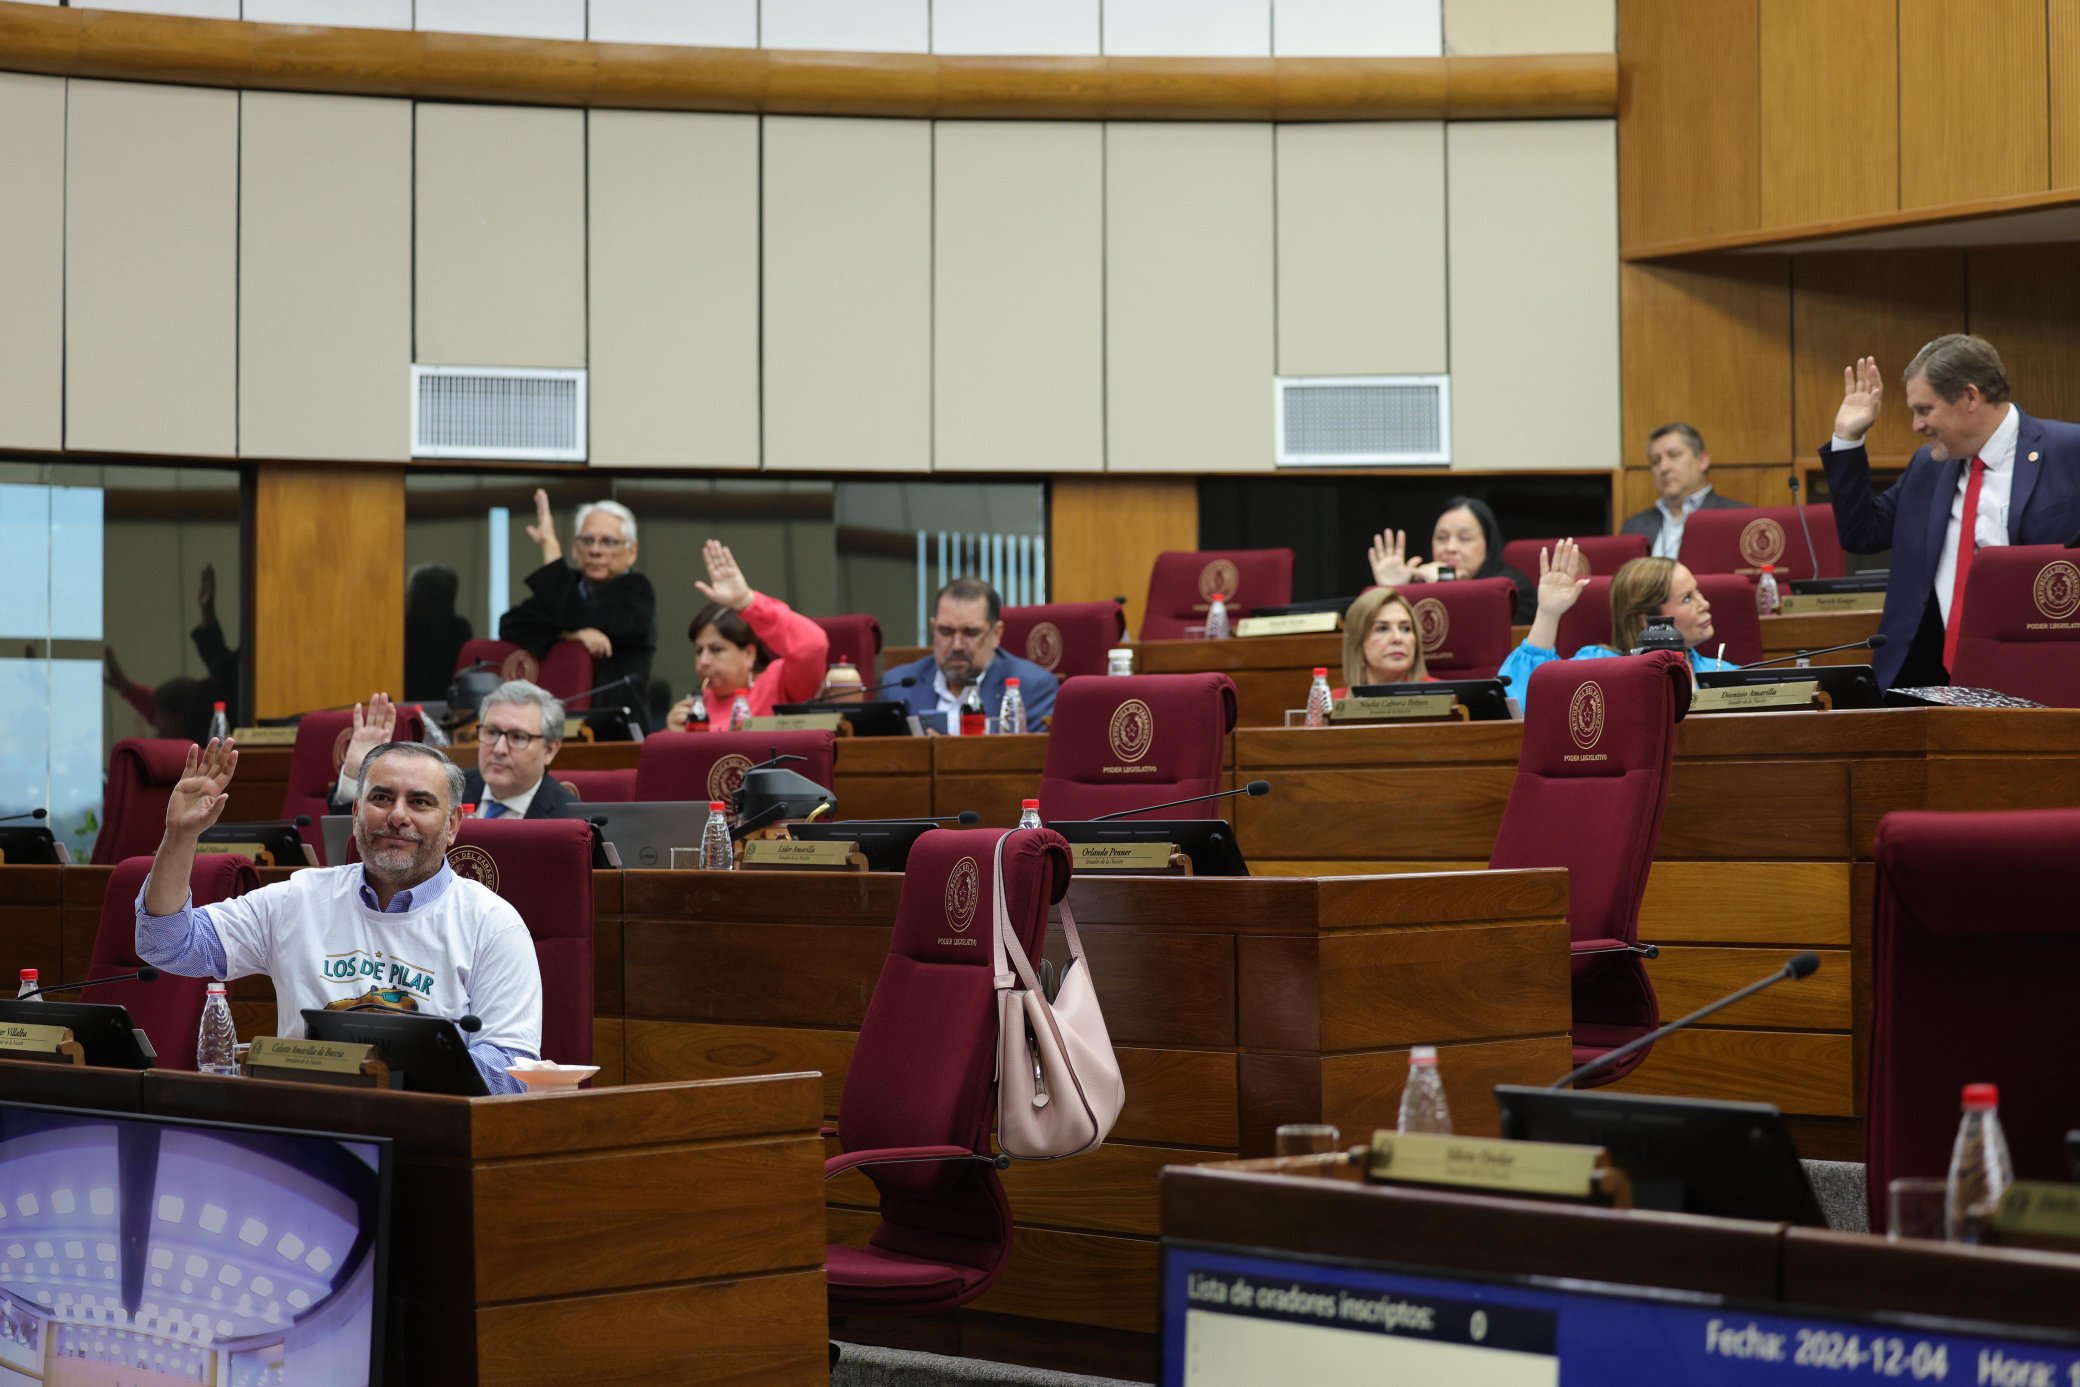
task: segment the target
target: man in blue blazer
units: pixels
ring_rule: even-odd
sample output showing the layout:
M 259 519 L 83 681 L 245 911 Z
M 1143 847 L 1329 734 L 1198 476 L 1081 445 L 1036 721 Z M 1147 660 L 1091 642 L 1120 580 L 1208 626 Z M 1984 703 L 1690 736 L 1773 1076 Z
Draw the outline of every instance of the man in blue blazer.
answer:
M 932 655 L 883 672 L 882 683 L 889 684 L 911 675 L 915 681 L 910 687 L 889 687 L 879 697 L 903 701 L 927 729 L 949 730 L 947 715 L 957 709 L 971 684 L 979 683 L 982 708 L 988 717 L 997 717 L 1008 678 L 1018 677 L 1029 728 L 1038 730 L 1038 721 L 1052 712 L 1058 685 L 1056 677 L 1042 666 L 999 649 L 1004 630 L 1000 597 L 988 583 L 968 576 L 948 582 L 935 597 L 931 629 Z
M 1975 336 L 1950 333 L 1923 346 L 1902 378 L 1915 432 L 1929 441 L 1914 454 L 1902 479 L 1883 493 L 1873 493 L 1864 438 L 1879 415 L 1884 384 L 1874 358 L 1863 358 L 1844 372 L 1845 391 L 1829 445 L 1821 451 L 1843 548 L 1859 554 L 1892 550 L 1889 583 L 1879 630 L 1888 640 L 1872 660 L 1881 687 L 1947 684 L 1971 554 L 1978 549 L 2009 544 L 2063 544 L 2080 529 L 2080 425 L 2031 417 L 2011 403 L 2005 369 L 1993 345 Z

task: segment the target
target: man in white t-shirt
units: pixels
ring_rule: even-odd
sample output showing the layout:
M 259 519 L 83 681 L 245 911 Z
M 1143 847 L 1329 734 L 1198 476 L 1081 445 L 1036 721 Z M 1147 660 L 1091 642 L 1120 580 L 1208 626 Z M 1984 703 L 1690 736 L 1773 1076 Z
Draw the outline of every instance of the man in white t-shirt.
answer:
M 464 774 L 440 750 L 398 741 L 377 747 L 360 763 L 353 830 L 361 862 L 339 867 L 302 869 L 287 880 L 199 909 L 187 889 L 200 834 L 219 819 L 238 757 L 232 742 L 190 749 L 182 777 L 169 797 L 164 835 L 136 904 L 136 948 L 143 961 L 178 975 L 229 979 L 264 972 L 274 981 L 281 1034 L 301 1034 L 301 1010 L 370 1006 L 452 1018 L 474 1013 L 483 1024 L 468 1040 L 470 1053 L 492 1093 L 518 1091 L 506 1069 L 516 1058 L 539 1058 L 542 1022 L 541 980 L 531 938 L 515 908 L 480 883 L 454 875 L 445 856 L 459 823 Z

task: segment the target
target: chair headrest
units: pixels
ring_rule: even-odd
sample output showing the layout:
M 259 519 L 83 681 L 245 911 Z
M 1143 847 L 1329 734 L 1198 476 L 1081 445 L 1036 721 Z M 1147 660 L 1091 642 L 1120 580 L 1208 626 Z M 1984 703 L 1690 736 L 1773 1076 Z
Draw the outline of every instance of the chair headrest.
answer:
M 1225 673 L 1076 677 L 1065 680 L 1057 696 L 1044 777 L 1107 785 L 1164 784 L 1210 773 L 1202 764 L 1206 748 L 1231 732 L 1237 720 L 1237 693 L 1233 681 Z M 1218 754 L 1211 773 L 1218 773 Z
M 1875 858 L 1884 896 L 1894 912 L 1932 934 L 1956 938 L 2080 934 L 2069 878 L 2055 866 L 2080 856 L 2080 810 L 2052 810 L 1979 812 L 1899 811 L 1884 816 L 1876 836 Z
M 1071 860 L 1066 842 L 1051 830 L 937 829 L 921 835 L 909 853 L 890 952 L 925 962 L 993 967 L 992 937 L 996 842 L 1010 833 L 1003 856 L 1007 901 L 1013 921 L 1028 930 L 1036 920 L 1044 924 L 1046 904 L 1058 903 L 1067 892 Z
M 2012 642 L 2080 642 L 2080 552 L 2057 546 L 2019 546 L 1987 549 L 1973 557 L 1961 636 Z
M 1576 661 L 1551 661 L 1533 671 L 1519 767 L 1519 773 L 1568 778 L 1619 776 L 1638 770 L 1658 770 L 1665 760 L 1672 726 L 1688 712 L 1692 677 L 1686 658 L 1672 651 L 1654 651 L 1643 655 Z
M 1488 663 L 1499 664 L 1512 645 L 1512 625 L 1517 603 L 1516 585 L 1506 577 L 1428 584 L 1401 590 L 1413 610 L 1426 661 L 1447 665 Z

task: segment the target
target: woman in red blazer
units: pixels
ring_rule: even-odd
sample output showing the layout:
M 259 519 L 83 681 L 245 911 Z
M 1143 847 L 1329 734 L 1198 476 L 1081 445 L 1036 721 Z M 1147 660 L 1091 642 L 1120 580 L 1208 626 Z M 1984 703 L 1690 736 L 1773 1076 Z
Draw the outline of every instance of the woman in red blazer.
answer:
M 753 716 L 771 715 L 778 704 L 812 700 L 824 683 L 829 652 L 828 635 L 813 621 L 794 612 L 786 603 L 752 589 L 728 547 L 711 538 L 703 548 L 710 581 L 695 585 L 710 602 L 693 618 L 688 635 L 695 644 L 707 722 L 692 720 L 693 697 L 684 698 L 669 712 L 668 727 L 673 730 L 727 730 L 734 699 L 742 692 Z

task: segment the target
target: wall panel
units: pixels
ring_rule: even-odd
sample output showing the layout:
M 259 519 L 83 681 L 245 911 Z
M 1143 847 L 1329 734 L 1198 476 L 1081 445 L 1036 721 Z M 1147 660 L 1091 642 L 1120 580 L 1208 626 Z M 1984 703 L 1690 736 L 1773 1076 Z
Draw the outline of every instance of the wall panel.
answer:
M 55 449 L 62 445 L 63 278 L 65 218 L 66 85 L 64 79 L 0 73 L 0 188 L 6 188 L 7 215 L 0 216 L 0 447 Z
M 1282 125 L 1276 131 L 1278 372 L 1284 376 L 1444 372 L 1448 368 L 1445 291 L 1445 137 L 1442 122 Z
M 1101 126 L 1016 122 L 939 122 L 934 129 L 934 468 L 943 471 L 1100 471 L 1104 465 L 1104 132 Z
M 369 620 L 370 613 L 403 610 L 405 566 L 399 561 L 397 538 L 405 532 L 404 470 L 379 466 L 330 467 L 281 464 L 257 468 L 254 496 L 252 598 L 254 628 L 267 636 L 251 642 L 255 714 L 269 718 L 366 699 L 372 691 L 399 689 L 403 665 L 403 622 Z
M 1114 55 L 1261 57 L 1271 54 L 1272 0 L 1104 0 L 1103 29 L 1104 52 Z
M 1615 131 L 1608 120 L 1528 123 L 1454 123 L 1447 128 L 1450 328 L 1452 367 L 1452 447 L 1454 468 L 1616 468 L 1620 463 Z M 1526 245 L 1530 227 L 1536 227 L 1536 253 Z
M 1357 57 L 1361 56 L 1434 57 L 1444 53 L 1443 20 L 1437 0 L 1273 0 L 1273 53 L 1282 57 Z M 1608 18 L 1610 0 L 1600 0 Z
M 1614 0 L 1442 0 L 1445 52 L 1458 55 L 1612 52 L 1616 42 L 1616 21 Z
M 933 0 L 931 11 L 932 48 L 935 53 L 974 55 L 1093 55 L 1100 53 L 1101 0 Z
M 69 449 L 228 456 L 235 451 L 237 92 L 74 80 L 69 88 L 66 157 L 66 445 Z
M 761 42 L 767 48 L 853 51 L 926 52 L 930 50 L 931 17 L 928 0 L 761 0 Z
M 585 367 L 585 112 L 565 110 L 422 103 L 417 109 L 416 160 L 415 360 L 419 363 L 515 367 Z
M 1802 451 L 1791 421 L 1791 317 L 1789 260 L 1784 257 L 1722 257 L 1682 265 L 1628 264 L 1621 267 L 1620 290 L 1623 361 L 1623 454 L 1627 468 L 1644 468 L 1647 434 L 1672 420 L 1689 423 L 1704 436 L 1715 465 L 1786 462 Z
M 1899 205 L 1899 98 L 1896 0 L 1832 0 L 1822 5 L 1803 0 L 1760 0 L 1760 217 L 1765 227 L 1840 219 L 1896 210 Z
M 2080 60 L 2080 0 L 2047 0 L 2046 15 L 2050 61 L 2048 103 L 2049 121 L 2050 185 L 2056 189 L 2080 185 Z
M 1912 208 L 2045 190 L 2050 184 L 2045 0 L 1898 0 L 1901 206 Z
M 247 92 L 241 106 L 239 287 L 239 451 L 255 457 L 404 460 L 409 454 L 412 109 L 407 101 Z
M 589 358 L 590 461 L 595 465 L 756 468 L 759 461 L 759 130 L 756 116 L 596 111 L 589 117 Z
M 410 30 L 413 26 L 413 0 L 243 0 L 242 17 L 249 21 L 267 23 L 329 25 L 345 27 Z
M 1273 461 L 1272 400 L 1275 365 L 1273 143 L 1269 125 L 1115 124 L 1107 125 L 1107 466 L 1114 471 L 1266 470 Z
M 424 30 L 570 40 L 583 40 L 586 36 L 586 0 L 414 0 L 415 27 Z
M 588 0 L 588 37 L 596 42 L 675 44 L 701 46 L 758 47 L 759 0 Z
M 1155 557 L 1167 550 L 1191 550 L 1200 547 L 1196 478 L 1063 477 L 1049 487 L 1050 582 L 1052 602 L 1105 601 L 1124 596 L 1129 638 L 1139 631 Z
M 1873 458 L 1906 458 L 1917 448 L 1898 376 L 1915 352 L 1934 336 L 1965 329 L 1964 253 L 1954 249 L 1869 255 L 1810 255 L 1797 258 L 1793 266 L 1793 415 L 1798 455 L 1810 455 L 1827 444 L 1841 399 L 1842 371 L 1860 356 L 1873 355 L 1885 376 L 1884 408 L 1867 441 Z
M 915 471 L 929 468 L 931 453 L 931 133 L 924 122 L 769 117 L 764 132 L 764 465 L 774 469 Z
M 1969 330 L 1992 341 L 2003 357 L 2015 402 L 2033 415 L 2064 420 L 2080 419 L 2080 273 L 2080 250 L 2070 244 L 1984 248 L 1966 252 Z
M 1620 97 L 1619 146 L 1622 239 L 1626 248 L 1754 229 L 1758 215 L 1758 0 L 1618 0 L 1618 42 L 1625 78 Z

